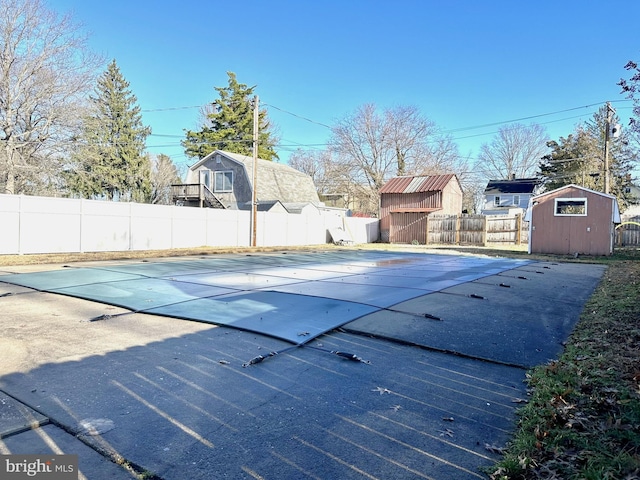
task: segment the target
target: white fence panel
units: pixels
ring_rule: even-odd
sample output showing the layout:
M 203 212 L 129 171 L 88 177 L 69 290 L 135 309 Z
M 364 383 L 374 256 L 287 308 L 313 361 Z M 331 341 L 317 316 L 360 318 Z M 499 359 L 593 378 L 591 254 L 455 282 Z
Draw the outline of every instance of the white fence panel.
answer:
M 204 209 L 167 206 L 172 221 L 171 228 L 172 233 L 171 248 L 184 248 L 206 246 L 208 240 L 207 215 L 202 211 Z
M 131 203 L 131 250 L 147 250 L 168 249 L 172 248 L 172 231 L 171 206 L 163 206 L 139 204 Z
M 12 254 L 19 253 L 20 249 L 20 203 L 21 197 L 17 196 L 13 196 L 3 195 L 2 201 L 0 201 L 0 254 Z
M 251 212 L 247 211 L 227 210 L 209 209 L 192 209 L 201 211 L 205 214 L 207 229 L 207 246 L 222 247 L 246 247 L 251 245 L 250 226 L 251 216 Z M 175 207 L 178 208 L 187 208 L 185 207 Z
M 378 241 L 380 237 L 379 220 L 376 218 L 348 217 L 344 217 L 344 221 L 345 229 L 355 243 L 373 243 Z
M 20 253 L 59 253 L 69 251 L 80 251 L 80 232 L 81 202 L 70 202 L 66 199 L 56 198 L 47 198 L 45 202 L 41 197 L 22 196 L 20 203 Z
M 88 200 L 81 200 L 82 215 L 81 220 L 81 252 L 116 251 L 129 250 L 131 244 L 130 231 L 131 211 L 130 204 Z
M 251 245 L 251 212 L 247 211 L 207 209 L 87 200 L 25 196 L 0 195 L 0 254 L 85 252 L 168 249 L 206 246 L 225 247 L 245 247 Z M 378 241 L 378 219 L 344 218 L 340 212 L 330 210 L 295 214 L 258 212 L 256 231 L 258 246 L 285 246 L 322 244 L 329 241 L 328 228 L 344 227 L 358 244 Z
M 270 246 L 287 245 L 288 229 L 287 218 L 288 214 L 284 213 L 274 213 L 268 214 L 265 212 L 257 212 L 256 239 L 256 244 L 262 246 Z

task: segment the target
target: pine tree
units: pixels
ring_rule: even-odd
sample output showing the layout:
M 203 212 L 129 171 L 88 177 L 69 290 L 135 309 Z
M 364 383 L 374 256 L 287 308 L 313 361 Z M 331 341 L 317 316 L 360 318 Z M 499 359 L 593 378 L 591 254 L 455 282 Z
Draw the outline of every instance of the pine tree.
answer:
M 229 78 L 227 87 L 215 87 L 220 97 L 212 103 L 206 114 L 206 120 L 200 131 L 186 131 L 186 139 L 181 142 L 187 156 L 192 157 L 203 158 L 215 150 L 222 150 L 245 155 L 252 155 L 253 135 L 253 104 L 255 87 L 250 87 L 237 81 L 235 73 L 227 72 Z M 271 126 L 265 110 L 259 110 L 259 121 L 258 157 L 267 160 L 278 159 L 274 147 L 276 142 L 270 130 Z
M 626 202 L 625 197 L 625 187 L 628 186 L 631 172 L 638 153 L 630 141 L 629 129 L 625 128 L 621 130 L 620 135 L 614 138 L 610 133 L 609 138 L 609 193 L 618 197 L 622 205 Z M 604 167 L 604 148 L 606 136 L 607 116 L 607 107 L 603 106 L 593 115 L 592 119 L 586 122 L 586 128 L 598 142 L 598 147 L 601 153 L 602 165 Z M 614 113 L 611 118 L 609 128 L 620 123 L 619 117 Z M 603 178 L 601 185 L 605 184 Z
M 95 91 L 95 96 L 90 97 L 93 112 L 85 118 L 82 137 L 79 141 L 81 145 L 72 160 L 73 167 L 67 176 L 69 189 L 74 193 L 86 198 L 104 198 L 111 200 L 146 202 L 150 200 L 151 191 L 150 172 L 150 164 L 144 153 L 146 137 L 151 133 L 150 128 L 142 124 L 142 119 L 137 100 L 129 88 L 129 84 L 122 75 L 114 59 L 99 79 Z
M 552 149 L 551 153 L 543 157 L 540 167 L 540 175 L 547 190 L 553 190 L 569 184 L 575 184 L 596 190 L 602 189 L 601 180 L 601 174 L 602 152 L 598 149 L 597 139 L 581 127 L 567 137 L 560 137 L 559 141 L 550 141 L 547 145 Z
M 540 164 L 540 174 L 548 191 L 569 184 L 577 184 L 598 191 L 603 191 L 604 187 L 603 169 L 604 161 L 604 148 L 607 111 L 606 107 L 602 107 L 593 115 L 592 119 L 579 126 L 574 133 L 565 138 L 560 137 L 559 142 L 552 141 L 547 144 L 552 150 L 551 154 L 545 156 Z M 628 184 L 633 160 L 637 156 L 628 139 L 628 135 L 624 130 L 618 138 L 609 137 L 609 165 L 610 193 L 617 196 L 621 203 L 625 203 L 625 188 Z M 618 116 L 613 114 L 611 124 L 615 124 L 619 122 Z

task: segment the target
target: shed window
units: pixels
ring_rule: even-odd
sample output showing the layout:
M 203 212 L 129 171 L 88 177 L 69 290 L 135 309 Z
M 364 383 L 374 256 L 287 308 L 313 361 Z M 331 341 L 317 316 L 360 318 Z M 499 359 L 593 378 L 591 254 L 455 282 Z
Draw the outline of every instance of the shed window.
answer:
M 500 196 L 495 196 L 494 199 L 494 206 L 499 207 L 501 203 Z
M 557 198 L 555 201 L 555 205 L 554 216 L 587 216 L 587 198 Z
M 215 177 L 214 192 L 232 192 L 233 180 L 233 171 L 218 171 L 214 173 Z
M 519 206 L 520 204 L 520 195 L 514 195 L 513 200 L 513 205 L 515 206 Z

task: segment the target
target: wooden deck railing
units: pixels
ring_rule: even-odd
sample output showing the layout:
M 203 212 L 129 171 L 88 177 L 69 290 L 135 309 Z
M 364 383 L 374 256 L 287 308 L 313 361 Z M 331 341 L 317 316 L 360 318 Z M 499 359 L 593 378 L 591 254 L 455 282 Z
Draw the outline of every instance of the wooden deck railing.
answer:
M 200 207 L 220 208 L 224 209 L 225 207 L 218 197 L 204 184 L 173 184 L 171 186 L 173 203 L 176 203 L 180 201 L 199 202 Z

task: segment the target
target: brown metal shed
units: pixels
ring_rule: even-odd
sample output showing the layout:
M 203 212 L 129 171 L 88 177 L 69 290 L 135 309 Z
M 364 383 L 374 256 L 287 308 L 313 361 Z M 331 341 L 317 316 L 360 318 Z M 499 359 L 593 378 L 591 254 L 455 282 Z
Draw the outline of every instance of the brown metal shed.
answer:
M 610 255 L 613 251 L 615 224 L 621 223 L 617 197 L 572 184 L 536 196 L 531 198 L 525 219 L 530 222 L 529 253 L 573 254 L 596 255 Z
M 382 242 L 399 243 L 413 243 L 426 244 L 427 238 L 427 216 L 434 211 L 445 214 L 459 214 L 462 209 L 462 189 L 456 174 L 446 174 L 444 175 L 418 176 L 410 176 L 396 177 L 389 180 L 380 190 L 380 230 Z

